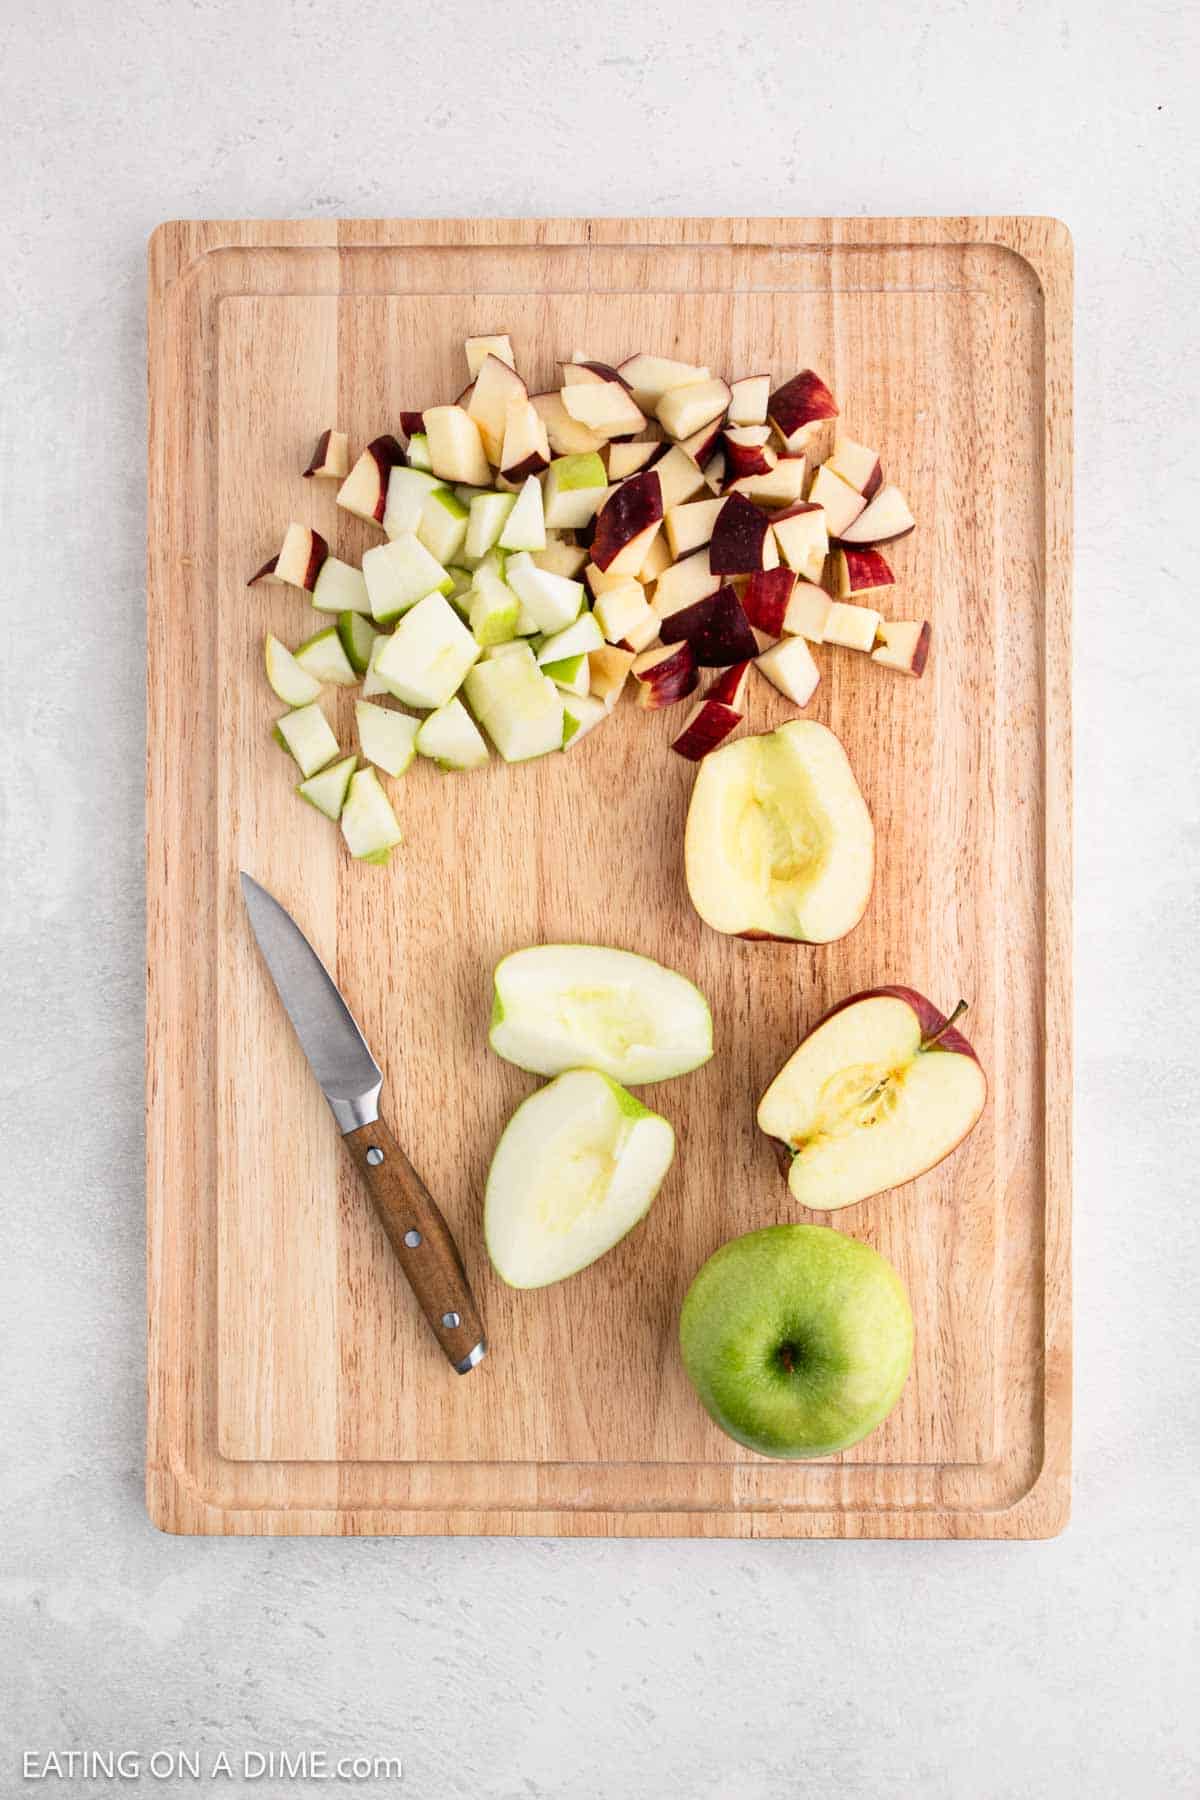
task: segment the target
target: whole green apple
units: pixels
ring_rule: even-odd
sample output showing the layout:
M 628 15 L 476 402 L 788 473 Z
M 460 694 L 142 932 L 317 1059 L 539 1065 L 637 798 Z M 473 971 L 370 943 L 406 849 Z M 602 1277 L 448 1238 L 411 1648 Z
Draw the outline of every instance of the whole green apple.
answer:
M 681 1309 L 680 1338 L 684 1365 L 703 1405 L 718 1425 L 735 1440 L 764 1455 L 787 1458 L 833 1455 L 860 1441 L 889 1414 L 901 1394 L 911 1363 L 914 1324 L 905 1287 L 892 1265 L 868 1245 L 822 1226 L 791 1224 L 760 1229 L 728 1242 L 711 1256 L 694 1278 Z

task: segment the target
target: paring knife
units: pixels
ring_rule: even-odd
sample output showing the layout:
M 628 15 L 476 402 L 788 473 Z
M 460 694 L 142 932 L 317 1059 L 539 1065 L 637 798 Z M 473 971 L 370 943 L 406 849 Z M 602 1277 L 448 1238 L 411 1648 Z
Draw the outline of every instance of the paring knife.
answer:
M 458 1249 L 438 1207 L 378 1112 L 383 1075 L 334 981 L 290 914 L 254 879 L 242 871 L 241 884 L 253 931 L 310 1067 L 326 1097 L 350 1155 L 364 1177 L 392 1247 L 442 1349 L 457 1373 L 465 1374 L 482 1360 L 487 1348 L 482 1323 Z

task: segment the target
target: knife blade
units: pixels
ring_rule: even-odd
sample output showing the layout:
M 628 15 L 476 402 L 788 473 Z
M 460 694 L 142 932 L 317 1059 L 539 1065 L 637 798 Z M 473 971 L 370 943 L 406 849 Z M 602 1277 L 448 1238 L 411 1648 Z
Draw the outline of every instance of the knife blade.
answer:
M 306 1058 L 329 1105 L 349 1153 L 365 1179 L 387 1235 L 439 1344 L 457 1372 L 464 1375 L 483 1359 L 487 1348 L 482 1323 L 459 1251 L 440 1210 L 378 1111 L 384 1076 L 332 977 L 291 915 L 264 887 L 242 870 L 241 885 L 253 933 Z

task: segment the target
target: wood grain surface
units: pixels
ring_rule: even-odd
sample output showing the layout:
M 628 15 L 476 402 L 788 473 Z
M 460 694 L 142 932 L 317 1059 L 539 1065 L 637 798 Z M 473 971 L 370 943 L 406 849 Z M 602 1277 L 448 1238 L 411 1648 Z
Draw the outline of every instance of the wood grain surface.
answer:
M 148 868 L 149 1511 L 162 1528 L 187 1532 L 1039 1537 L 1060 1530 L 1069 1512 L 1071 257 L 1066 231 L 1050 219 L 890 220 L 329 221 L 167 224 L 151 240 Z M 279 708 L 261 676 L 262 633 L 307 636 L 314 614 L 294 590 L 244 586 L 292 518 L 313 524 L 351 561 L 380 536 L 335 508 L 335 485 L 300 476 L 321 428 L 349 430 L 354 452 L 408 409 L 451 398 L 464 383 L 463 337 L 505 329 L 536 384 L 577 347 L 609 361 L 648 348 L 738 374 L 817 367 L 831 383 L 850 434 L 879 448 L 920 523 L 890 554 L 900 583 L 886 611 L 934 622 L 925 678 L 909 682 L 849 652 L 818 650 L 823 679 L 809 711 L 842 737 L 878 828 L 878 873 L 867 917 L 843 942 L 821 948 L 734 942 L 701 925 L 682 885 L 682 827 L 694 771 L 666 749 L 682 715 L 623 708 L 568 756 L 450 776 L 422 762 L 389 787 L 407 840 L 386 871 L 352 864 L 334 827 L 294 798 L 295 770 L 268 737 Z M 761 1090 L 825 1006 L 864 986 L 897 982 L 972 1006 L 966 1028 L 992 1081 L 988 1113 L 964 1147 L 927 1177 L 820 1221 L 879 1247 L 909 1284 L 918 1334 L 913 1373 L 896 1413 L 859 1447 L 822 1463 L 757 1459 L 718 1433 L 688 1389 L 675 1344 L 679 1303 L 696 1268 L 727 1237 L 799 1214 L 752 1117 Z M 536 1082 L 487 1052 L 491 967 L 509 949 L 555 939 L 615 944 L 655 956 L 698 982 L 714 1009 L 716 1056 L 697 1074 L 642 1091 L 679 1133 L 678 1160 L 646 1223 L 593 1269 L 553 1289 L 517 1294 L 496 1280 L 481 1244 L 482 1184 L 499 1129 Z M 287 904 L 337 978 L 384 1070 L 387 1114 L 458 1238 L 488 1328 L 489 1358 L 464 1381 L 450 1372 L 412 1297 L 260 964 L 238 893 L 243 866 Z M 770 729 L 793 709 L 756 679 L 746 730 Z M 341 743 L 353 749 L 353 695 L 328 692 Z

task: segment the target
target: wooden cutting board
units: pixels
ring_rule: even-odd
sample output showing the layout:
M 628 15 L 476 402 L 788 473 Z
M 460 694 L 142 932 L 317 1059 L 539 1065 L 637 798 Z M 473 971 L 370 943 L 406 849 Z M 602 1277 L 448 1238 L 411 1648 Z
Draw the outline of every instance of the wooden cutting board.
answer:
M 425 1533 L 1034 1537 L 1060 1530 L 1069 1509 L 1071 250 L 1063 227 L 1041 218 L 914 220 L 323 221 L 166 224 L 151 240 L 148 873 L 149 1510 L 163 1529 L 207 1533 Z M 448 777 L 421 763 L 391 789 L 408 840 L 387 871 L 352 864 L 335 828 L 294 798 L 295 771 L 268 736 L 279 707 L 260 676 L 263 631 L 297 642 L 314 616 L 295 591 L 244 585 L 293 518 L 314 524 L 352 561 L 379 536 L 335 509 L 334 485 L 299 478 L 318 430 L 335 423 L 359 447 L 409 408 L 451 399 L 464 382 L 463 337 L 506 329 L 536 384 L 577 347 L 613 362 L 642 347 L 740 374 L 814 366 L 829 379 L 851 434 L 880 448 L 920 524 L 895 550 L 895 615 L 931 618 L 934 648 L 923 680 L 907 681 L 850 652 L 819 651 L 823 680 L 809 711 L 843 738 L 878 827 L 878 874 L 866 919 L 845 941 L 823 948 L 743 943 L 710 933 L 691 909 L 681 875 L 682 828 L 694 770 L 666 748 L 681 715 L 622 710 L 569 756 Z M 821 1220 L 872 1243 L 898 1266 L 911 1292 L 918 1336 L 913 1372 L 898 1409 L 864 1444 L 823 1463 L 758 1459 L 718 1433 L 689 1391 L 675 1346 L 679 1302 L 700 1262 L 729 1236 L 798 1216 L 752 1115 L 763 1087 L 828 1003 L 879 982 L 909 982 L 943 1006 L 969 998 L 968 1031 L 992 1078 L 986 1118 L 956 1155 L 917 1183 Z M 512 947 L 556 939 L 621 944 L 682 969 L 711 999 L 718 1054 L 697 1074 L 644 1092 L 679 1131 L 678 1162 L 644 1226 L 589 1272 L 541 1293 L 507 1291 L 492 1274 L 481 1243 L 481 1188 L 499 1129 L 535 1081 L 487 1052 L 491 967 Z M 238 894 L 242 866 L 284 900 L 330 965 L 387 1073 L 389 1114 L 460 1238 L 488 1324 L 492 1353 L 466 1380 L 449 1374 L 405 1287 L 258 958 Z M 756 677 L 747 729 L 771 729 L 793 709 Z M 353 695 L 339 695 L 339 739 L 351 748 Z

